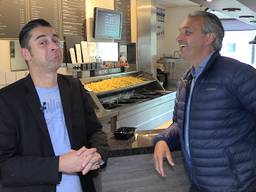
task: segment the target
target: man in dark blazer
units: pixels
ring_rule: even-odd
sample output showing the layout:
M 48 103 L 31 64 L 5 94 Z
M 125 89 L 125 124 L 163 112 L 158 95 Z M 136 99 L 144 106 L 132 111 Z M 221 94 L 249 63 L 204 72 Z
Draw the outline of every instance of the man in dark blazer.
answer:
M 8 192 L 60 192 L 68 191 L 79 192 L 81 191 L 92 192 L 96 191 L 92 181 L 92 177 L 102 164 L 106 164 L 108 147 L 106 137 L 90 103 L 88 93 L 83 87 L 79 80 L 66 76 L 57 74 L 57 70 L 61 65 L 63 56 L 58 37 L 51 25 L 47 21 L 40 19 L 36 19 L 31 21 L 24 26 L 20 33 L 19 39 L 21 46 L 21 53 L 25 60 L 28 66 L 29 72 L 28 76 L 0 90 L 0 182 L 2 186 L 1 191 Z

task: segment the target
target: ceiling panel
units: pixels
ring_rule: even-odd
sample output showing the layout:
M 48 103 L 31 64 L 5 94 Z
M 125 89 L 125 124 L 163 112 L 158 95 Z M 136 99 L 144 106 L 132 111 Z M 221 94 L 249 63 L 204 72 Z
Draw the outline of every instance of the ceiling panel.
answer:
M 182 7 L 187 6 L 194 6 L 198 4 L 192 2 L 188 0 L 156 0 L 156 3 L 161 5 L 165 7 L 177 7 L 184 6 Z
M 190 0 L 192 1 L 199 4 L 209 8 L 212 10 L 218 11 L 229 16 L 230 18 L 234 18 L 251 25 L 256 26 L 256 12 L 252 9 L 255 9 L 256 7 L 256 1 L 254 0 L 227 0 L 214 0 L 211 2 L 207 2 L 204 0 Z M 239 9 L 241 10 L 233 11 L 226 11 L 222 9 L 226 9 L 228 8 L 232 8 Z M 251 16 L 248 18 L 243 18 L 243 16 Z

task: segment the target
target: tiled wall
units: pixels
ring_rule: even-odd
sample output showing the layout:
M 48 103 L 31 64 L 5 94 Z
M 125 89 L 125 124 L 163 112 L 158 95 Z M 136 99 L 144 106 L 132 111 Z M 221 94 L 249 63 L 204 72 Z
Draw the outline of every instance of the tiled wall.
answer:
M 28 74 L 28 71 L 19 71 L 17 72 L 0 72 L 0 88 L 4 87 L 24 77 Z
M 2 88 L 22 78 L 28 75 L 29 72 L 27 71 L 19 71 L 15 72 L 0 72 L 0 88 Z M 66 75 L 71 75 L 71 74 L 67 72 L 67 68 L 65 67 L 61 67 L 58 69 L 58 73 Z

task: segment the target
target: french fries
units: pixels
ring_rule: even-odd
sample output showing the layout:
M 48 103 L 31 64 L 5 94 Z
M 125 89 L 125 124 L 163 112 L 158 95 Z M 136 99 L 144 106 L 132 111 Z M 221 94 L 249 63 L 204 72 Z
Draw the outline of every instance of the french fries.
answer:
M 143 78 L 130 76 L 126 76 L 124 77 L 120 77 L 112 78 L 96 82 L 94 82 L 86 84 L 86 87 L 97 93 L 101 92 L 110 91 L 116 89 L 127 87 L 140 83 L 141 83 L 145 80 Z

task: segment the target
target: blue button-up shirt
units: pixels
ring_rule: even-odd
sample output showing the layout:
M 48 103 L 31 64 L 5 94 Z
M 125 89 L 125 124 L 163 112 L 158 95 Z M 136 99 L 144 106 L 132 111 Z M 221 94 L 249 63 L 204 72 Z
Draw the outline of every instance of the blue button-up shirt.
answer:
M 213 53 L 211 53 L 208 57 L 203 60 L 195 69 L 193 66 L 191 73 L 193 77 L 190 88 L 190 90 L 187 102 L 186 109 L 185 118 L 184 133 L 184 137 L 185 149 L 187 153 L 189 159 L 190 157 L 189 139 L 189 126 L 190 116 L 191 100 L 195 83 L 196 83 L 196 81 L 204 69 L 209 60 Z

